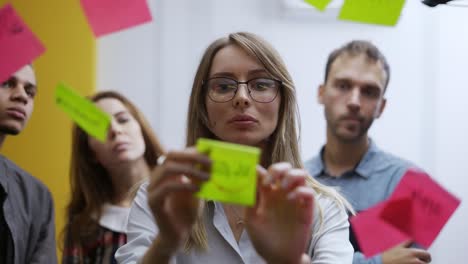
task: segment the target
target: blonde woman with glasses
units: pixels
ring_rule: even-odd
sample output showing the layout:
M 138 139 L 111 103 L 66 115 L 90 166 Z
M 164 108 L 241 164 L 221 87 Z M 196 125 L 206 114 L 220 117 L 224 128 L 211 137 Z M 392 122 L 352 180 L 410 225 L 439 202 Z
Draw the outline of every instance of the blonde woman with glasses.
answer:
M 349 240 L 347 202 L 333 190 L 320 185 L 303 170 L 298 147 L 298 134 L 297 127 L 298 115 L 294 85 L 279 55 L 268 43 L 252 33 L 235 33 L 213 42 L 204 53 L 194 80 L 189 105 L 187 131 L 187 146 L 193 146 L 201 137 L 257 147 L 262 150 L 261 161 L 257 168 L 259 183 L 257 190 L 257 204 L 253 207 L 244 207 L 212 201 L 200 201 L 195 195 L 201 184 L 209 179 L 209 168 L 211 161 L 206 155 L 199 153 L 192 147 L 179 151 L 169 152 L 152 174 L 150 181 L 141 186 L 130 213 L 128 225 L 128 243 L 118 250 L 116 257 L 120 263 L 322 263 L 352 263 L 353 250 Z

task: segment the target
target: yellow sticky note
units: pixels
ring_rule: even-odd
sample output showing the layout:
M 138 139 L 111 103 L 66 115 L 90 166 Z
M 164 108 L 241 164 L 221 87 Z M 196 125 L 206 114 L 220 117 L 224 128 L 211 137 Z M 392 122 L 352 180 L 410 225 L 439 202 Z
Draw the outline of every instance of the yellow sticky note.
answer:
M 303 0 L 307 3 L 311 5 L 321 11 L 324 11 L 328 5 L 332 0 Z
M 211 175 L 210 180 L 202 185 L 200 190 L 197 194 L 198 197 L 209 200 L 214 200 L 229 203 L 234 203 L 249 206 L 255 205 L 256 195 L 256 188 L 257 182 L 256 165 L 258 164 L 260 155 L 260 149 L 253 147 L 229 143 L 202 138 L 197 141 L 196 149 L 200 152 L 207 153 L 212 160 Z
M 394 26 L 398 22 L 400 15 L 405 3 L 405 0 L 345 0 L 340 12 L 339 18 L 343 20 L 348 20 L 365 23 L 385 25 L 390 26 Z
M 74 122 L 91 136 L 96 138 L 104 142 L 106 141 L 107 135 L 111 120 L 111 116 L 100 109 L 93 103 L 89 100 L 83 97 L 64 84 L 59 84 L 55 91 L 55 101 L 58 106 L 71 117 Z

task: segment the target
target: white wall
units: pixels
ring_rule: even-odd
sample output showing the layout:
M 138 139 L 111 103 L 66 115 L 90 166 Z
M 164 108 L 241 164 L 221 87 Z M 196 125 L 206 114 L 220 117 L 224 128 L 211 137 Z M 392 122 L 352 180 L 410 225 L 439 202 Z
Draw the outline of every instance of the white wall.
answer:
M 468 258 L 468 178 L 468 141 L 467 136 L 468 122 L 468 81 L 468 26 L 468 8 L 446 8 L 441 9 L 436 29 L 439 33 L 437 39 L 434 39 L 438 46 L 437 64 L 430 65 L 436 74 L 435 105 L 434 117 L 435 124 L 433 133 L 435 137 L 432 139 L 435 143 L 434 155 L 435 173 L 443 185 L 462 199 L 462 203 L 436 241 L 434 247 L 437 253 L 439 263 L 466 263 Z
M 297 18 L 287 16 L 281 0 L 200 0 L 149 0 L 154 19 L 151 23 L 103 38 L 99 41 L 98 74 L 98 86 L 102 89 L 116 89 L 129 96 L 146 114 L 164 145 L 169 149 L 183 147 L 185 140 L 185 125 L 189 95 L 194 74 L 202 53 L 211 41 L 230 32 L 242 30 L 257 33 L 272 43 L 282 55 L 296 83 L 302 122 L 302 152 L 305 159 L 316 154 L 325 139 L 325 126 L 322 109 L 316 102 L 316 89 L 323 79 L 325 59 L 331 50 L 352 39 L 365 39 L 373 41 L 386 55 L 392 68 L 392 77 L 387 95 L 388 103 L 384 115 L 375 122 L 370 133 L 381 147 L 415 162 L 432 174 L 437 180 L 464 200 L 468 200 L 468 193 L 461 188 L 468 186 L 468 144 L 464 136 L 468 127 L 468 111 L 464 103 L 468 97 L 467 77 L 468 45 L 468 20 L 466 9 L 449 7 L 427 8 L 417 1 L 408 1 L 397 27 L 385 27 L 338 21 L 333 16 L 320 14 Z M 431 249 L 435 263 L 457 263 L 459 259 L 468 259 L 468 209 L 463 203 Z

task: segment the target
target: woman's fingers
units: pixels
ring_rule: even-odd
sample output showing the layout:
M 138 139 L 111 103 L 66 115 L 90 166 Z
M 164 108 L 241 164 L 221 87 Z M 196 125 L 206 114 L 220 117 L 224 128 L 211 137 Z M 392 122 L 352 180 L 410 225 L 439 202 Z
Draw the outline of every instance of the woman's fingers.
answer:
M 267 190 L 276 190 L 280 188 L 282 180 L 288 171 L 291 170 L 292 166 L 290 163 L 284 162 L 276 163 L 270 166 L 267 170 L 258 164 L 257 169 L 257 174 L 259 177 L 262 189 Z
M 200 187 L 197 185 L 192 183 L 170 182 L 165 182 L 151 193 L 151 197 L 155 199 L 157 202 L 157 200 L 161 200 L 161 201 L 170 194 L 175 193 L 193 193 L 199 191 Z
M 285 191 L 289 191 L 299 186 L 305 185 L 308 174 L 305 170 L 292 168 L 291 164 L 283 162 L 284 163 L 278 163 L 271 165 L 267 171 L 262 166 L 257 166 L 257 173 L 261 182 L 263 187 L 269 186 L 273 189 L 280 189 Z
M 299 186 L 301 186 L 305 185 L 306 181 L 306 177 L 308 177 L 308 173 L 304 170 L 302 169 L 289 169 L 291 170 L 287 171 L 281 182 L 281 188 L 284 190 L 288 191 L 293 189 Z
M 165 157 L 163 164 L 168 161 L 171 161 L 183 163 L 198 164 L 206 166 L 210 166 L 211 164 L 211 159 L 207 156 L 205 154 L 199 153 L 196 149 L 192 147 L 193 148 L 188 148 L 182 151 L 169 151 Z
M 262 185 L 268 185 L 271 180 L 267 170 L 263 167 L 261 165 L 257 165 L 256 168 L 258 179 L 258 183 L 260 183 Z
M 282 179 L 285 175 L 292 167 L 291 163 L 285 162 L 279 162 L 281 163 L 276 163 L 272 165 L 268 168 L 268 173 L 269 175 L 264 183 L 267 184 L 273 184 L 277 186 L 281 184 L 280 183 Z
M 199 184 L 209 179 L 209 171 L 211 164 L 211 160 L 206 155 L 199 153 L 193 148 L 189 148 L 182 151 L 171 151 L 163 158 L 160 157 L 161 161 L 160 165 L 155 168 L 151 182 L 148 188 L 150 190 L 165 181 L 180 181 L 182 175 L 185 175 L 189 180 Z
M 184 206 L 179 197 L 188 197 L 186 198 L 194 197 L 193 193 L 199 191 L 201 184 L 209 179 L 210 177 L 209 173 L 200 169 L 195 165 L 210 166 L 211 160 L 206 156 L 197 152 L 193 147 L 182 151 L 174 151 L 168 152 L 166 156 L 161 160 L 161 164 L 155 168 L 151 181 L 147 189 L 149 202 L 154 211 L 160 211 L 168 204 L 166 202 L 168 197 L 171 197 L 171 204 L 175 202 L 181 206 Z M 184 194 L 188 195 L 190 196 L 184 196 Z
M 192 180 L 196 182 L 202 182 L 208 180 L 210 176 L 207 172 L 197 169 L 192 166 L 173 162 L 171 162 L 166 164 L 164 169 L 160 175 L 162 181 L 169 177 L 184 175 Z
M 308 224 L 312 222 L 313 215 L 314 201 L 314 192 L 312 188 L 307 186 L 299 186 L 287 194 L 287 199 L 293 202 L 297 205 L 297 210 L 300 210 L 299 217 L 300 220 Z
M 302 201 L 305 205 L 312 203 L 313 203 L 314 199 L 314 192 L 312 188 L 308 186 L 300 186 L 288 193 L 287 198 L 289 200 L 298 200 Z
M 170 194 L 193 193 L 197 192 L 201 188 L 197 184 L 185 182 L 167 181 L 162 183 L 152 190 L 148 190 L 148 201 L 151 206 L 154 210 L 158 211 L 164 208 L 164 202 Z

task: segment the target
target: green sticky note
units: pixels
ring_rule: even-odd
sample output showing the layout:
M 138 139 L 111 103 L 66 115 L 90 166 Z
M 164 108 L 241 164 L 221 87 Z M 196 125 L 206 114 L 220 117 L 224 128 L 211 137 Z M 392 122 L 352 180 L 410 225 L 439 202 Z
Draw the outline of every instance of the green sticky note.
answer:
M 200 138 L 197 142 L 196 148 L 200 152 L 207 153 L 212 160 L 211 175 L 210 180 L 202 185 L 200 191 L 196 194 L 200 198 L 222 202 L 239 204 L 249 206 L 255 205 L 257 178 L 256 167 L 259 161 L 260 153 L 260 149 L 253 147 Z
M 303 0 L 307 3 L 311 5 L 321 11 L 324 11 L 328 5 L 332 0 Z
M 398 21 L 402 10 L 406 0 L 345 0 L 340 12 L 339 18 L 344 20 L 348 20 L 365 23 L 385 25 L 390 26 L 394 26 Z
M 93 103 L 89 100 L 83 97 L 64 84 L 59 84 L 55 91 L 55 101 L 58 106 L 71 117 L 74 122 L 91 136 L 103 142 L 107 140 L 107 135 L 111 120 L 111 116 L 100 109 Z

